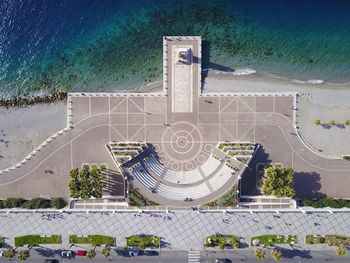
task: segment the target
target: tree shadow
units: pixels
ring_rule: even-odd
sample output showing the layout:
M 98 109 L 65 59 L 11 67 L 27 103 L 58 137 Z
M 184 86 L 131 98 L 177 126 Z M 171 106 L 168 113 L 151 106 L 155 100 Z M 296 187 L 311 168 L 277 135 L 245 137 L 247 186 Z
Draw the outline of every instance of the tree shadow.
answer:
M 282 253 L 283 257 L 288 259 L 292 259 L 296 257 L 304 259 L 311 259 L 312 257 L 312 256 L 309 250 L 290 249 L 284 248 L 279 248 L 279 249 Z
M 259 195 L 260 193 L 259 189 L 257 187 L 257 182 L 259 182 L 263 173 L 263 168 L 267 165 L 271 163 L 273 161 L 269 158 L 269 154 L 268 154 L 263 146 L 261 146 L 256 152 L 254 156 L 252 158 L 247 168 L 242 175 L 241 184 L 241 195 Z
M 314 172 L 295 172 L 294 175 L 294 188 L 296 192 L 296 197 L 299 198 L 321 198 L 326 197 L 326 195 L 320 192 L 321 186 L 320 180 L 320 176 L 318 173 Z
M 54 250 L 41 247 L 37 247 L 32 249 L 39 255 L 43 257 L 47 257 L 48 258 L 53 257 L 60 256 L 61 252 L 61 250 Z
M 105 181 L 107 184 L 107 186 L 103 189 L 103 193 L 106 194 L 114 196 L 125 196 L 125 194 L 124 194 L 126 190 L 124 188 L 125 185 L 124 180 L 124 176 L 119 172 L 109 169 L 105 172 L 107 173 L 107 177 Z

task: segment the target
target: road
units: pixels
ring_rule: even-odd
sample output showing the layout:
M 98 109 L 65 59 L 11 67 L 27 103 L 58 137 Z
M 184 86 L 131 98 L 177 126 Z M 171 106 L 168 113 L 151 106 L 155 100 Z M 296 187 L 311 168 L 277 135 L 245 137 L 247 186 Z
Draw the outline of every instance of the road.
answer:
M 186 251 L 162 251 L 160 256 L 142 256 L 134 257 L 118 256 L 115 251 L 111 251 L 111 256 L 107 259 L 99 255 L 93 259 L 89 259 L 81 257 L 77 257 L 72 259 L 62 259 L 58 256 L 50 257 L 45 257 L 41 251 L 40 255 L 33 250 L 30 257 L 24 262 L 44 262 L 45 259 L 50 258 L 50 259 L 54 258 L 58 259 L 60 263 L 67 262 L 141 262 L 167 262 L 178 263 L 188 262 L 188 255 Z M 295 250 L 293 251 L 284 253 L 284 258 L 279 262 L 294 262 L 301 263 L 306 262 L 310 263 L 329 262 L 350 262 L 350 256 L 340 257 L 335 255 L 334 250 L 320 251 L 305 251 Z M 200 260 L 199 262 L 214 263 L 216 258 L 227 258 L 234 262 L 239 262 L 254 263 L 258 262 L 253 253 L 253 250 L 247 249 L 249 250 L 243 250 L 227 252 L 208 252 L 202 251 Z M 272 262 L 272 259 L 269 255 L 269 251 L 266 251 L 268 256 L 264 262 Z M 0 262 L 10 262 L 6 259 L 0 258 Z M 11 261 L 14 262 L 19 262 L 18 258 Z M 55 251 L 53 254 L 59 255 L 58 250 L 56 254 Z

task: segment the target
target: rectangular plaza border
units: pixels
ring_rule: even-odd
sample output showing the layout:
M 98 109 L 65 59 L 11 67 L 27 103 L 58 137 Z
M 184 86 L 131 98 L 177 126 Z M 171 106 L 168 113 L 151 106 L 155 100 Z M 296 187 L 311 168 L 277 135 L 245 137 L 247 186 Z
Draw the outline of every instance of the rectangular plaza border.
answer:
M 192 210 L 179 207 L 154 208 L 144 207 L 126 207 L 123 209 L 76 209 L 72 208 L 60 209 L 21 209 L 23 208 L 0 209 L 0 213 L 4 214 L 17 213 L 82 213 L 86 214 L 87 213 L 112 213 L 110 214 L 119 213 L 166 213 L 164 214 L 171 213 L 182 212 L 209 213 L 231 214 L 238 213 L 243 214 L 266 213 L 280 214 L 297 213 L 309 214 L 316 213 L 323 213 L 327 214 L 340 213 L 350 213 L 350 208 L 332 209 L 334 208 L 308 208 L 284 209 L 228 209 L 222 208 L 204 209 L 192 208 Z

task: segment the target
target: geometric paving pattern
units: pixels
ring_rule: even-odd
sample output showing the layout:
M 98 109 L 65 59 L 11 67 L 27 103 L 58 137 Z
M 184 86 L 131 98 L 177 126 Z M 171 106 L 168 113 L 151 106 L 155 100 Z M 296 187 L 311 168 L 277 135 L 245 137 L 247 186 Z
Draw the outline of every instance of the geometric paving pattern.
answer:
M 103 234 L 117 237 L 117 246 L 125 247 L 125 236 L 137 234 L 153 234 L 162 237 L 163 248 L 182 250 L 203 249 L 203 241 L 206 236 L 216 233 L 227 234 L 234 234 L 240 236 L 244 246 L 248 245 L 251 236 L 271 233 L 279 235 L 288 234 L 298 235 L 298 246 L 308 248 L 304 243 L 305 234 L 333 234 L 350 235 L 350 213 L 342 212 L 336 212 L 332 214 L 327 212 L 314 212 L 306 214 L 299 212 L 280 212 L 279 214 L 270 212 L 254 213 L 245 212 L 221 213 L 215 212 L 201 213 L 185 211 L 178 211 L 167 213 L 143 213 L 139 216 L 135 213 L 130 212 L 118 213 L 69 213 L 51 214 L 56 216 L 47 217 L 40 213 L 34 213 L 0 214 L 0 232 L 9 245 L 13 245 L 14 236 L 29 234 L 39 234 L 43 235 L 62 234 L 62 248 L 68 248 L 68 234 L 82 235 L 95 234 Z M 49 247 L 56 248 L 61 247 L 56 245 Z

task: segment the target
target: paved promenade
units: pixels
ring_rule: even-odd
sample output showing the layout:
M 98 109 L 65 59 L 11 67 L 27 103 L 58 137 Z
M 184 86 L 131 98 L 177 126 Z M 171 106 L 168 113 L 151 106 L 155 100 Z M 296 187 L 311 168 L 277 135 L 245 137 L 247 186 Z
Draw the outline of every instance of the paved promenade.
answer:
M 55 234 L 62 235 L 63 246 L 49 246 L 53 248 L 69 248 L 68 235 L 73 234 L 81 235 L 98 234 L 113 236 L 117 237 L 117 246 L 125 247 L 125 237 L 137 234 L 151 234 L 160 236 L 162 240 L 162 249 L 189 250 L 204 250 L 203 241 L 207 235 L 218 233 L 225 234 L 234 234 L 240 236 L 243 247 L 247 248 L 250 242 L 250 237 L 269 233 L 280 235 L 292 234 L 298 236 L 298 243 L 294 247 L 305 249 L 318 248 L 322 247 L 305 245 L 305 234 L 333 234 L 350 235 L 350 213 L 338 212 L 333 213 L 323 212 L 315 212 L 304 214 L 300 212 L 285 212 L 281 213 L 263 212 L 256 213 L 242 212 L 227 213 L 213 212 L 200 213 L 185 211 L 168 212 L 170 213 L 143 213 L 139 215 L 135 213 L 62 213 L 58 214 L 20 213 L 0 214 L 0 232 L 8 245 L 13 246 L 15 236 L 30 234 L 50 235 Z

